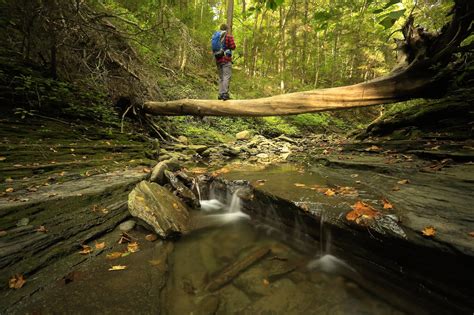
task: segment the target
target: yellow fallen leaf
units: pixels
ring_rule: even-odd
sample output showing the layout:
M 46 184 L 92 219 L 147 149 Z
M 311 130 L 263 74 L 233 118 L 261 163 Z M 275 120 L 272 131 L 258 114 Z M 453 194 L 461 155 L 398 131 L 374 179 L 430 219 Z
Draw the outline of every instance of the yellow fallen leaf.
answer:
M 2 156 L 0 156 L 0 161 L 2 161 L 6 160 L 6 157 Z
M 337 193 L 335 191 L 331 189 L 327 189 L 324 194 L 327 196 L 333 196 Z
M 422 235 L 428 237 L 434 237 L 436 234 L 436 230 L 435 228 L 431 226 L 429 226 L 425 227 L 422 231 Z
M 127 269 L 127 266 L 123 265 L 113 265 L 115 266 L 110 266 L 112 267 L 107 270 L 111 271 L 114 271 L 123 270 Z
M 10 193 L 14 192 L 14 188 L 10 187 L 11 188 L 7 188 L 5 191 L 5 192 Z
M 95 242 L 95 249 L 99 250 L 105 248 L 105 242 L 100 242 L 102 243 Z
M 150 173 L 151 171 L 151 169 L 146 167 L 141 170 L 145 173 Z
M 397 182 L 397 183 L 402 185 L 410 183 L 411 182 L 407 179 L 404 179 Z
M 265 279 L 262 280 L 263 285 L 267 287 L 267 286 L 271 285 L 270 284 L 269 280 Z
M 127 247 L 128 252 L 133 253 L 139 251 L 139 247 L 138 242 L 132 242 L 128 244 Z
M 9 280 L 9 288 L 14 289 L 20 289 L 26 282 L 26 280 L 23 275 L 19 274 L 15 275 Z
M 106 255 L 106 257 L 107 259 L 112 260 L 117 259 L 121 257 L 123 253 L 119 252 L 113 252 Z
M 92 252 L 93 250 L 90 246 L 86 245 L 80 245 L 82 246 L 82 250 L 78 252 L 81 253 L 79 254 L 86 255 Z
M 293 184 L 297 187 L 306 187 L 306 185 L 304 184 L 298 183 Z

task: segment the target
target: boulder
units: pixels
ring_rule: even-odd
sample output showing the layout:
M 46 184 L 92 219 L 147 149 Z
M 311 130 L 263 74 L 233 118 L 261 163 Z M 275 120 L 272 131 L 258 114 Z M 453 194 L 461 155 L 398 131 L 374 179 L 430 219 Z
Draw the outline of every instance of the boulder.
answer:
M 250 131 L 249 130 L 245 130 L 240 132 L 235 135 L 237 140 L 246 140 L 250 139 L 252 135 Z
M 207 149 L 201 153 L 202 158 L 203 157 L 207 157 L 213 154 L 218 153 L 218 149 L 214 148 L 209 148 Z
M 124 222 L 122 222 L 119 226 L 119 230 L 124 232 L 128 232 L 132 230 L 135 227 L 136 223 L 134 220 L 128 220 Z
M 163 187 L 155 183 L 151 183 L 146 181 L 141 181 L 131 192 L 128 197 L 128 207 L 132 216 L 139 218 L 151 226 L 157 234 L 164 238 L 173 237 L 188 232 L 189 214 L 186 206 L 175 196 Z
M 167 179 L 164 175 L 164 171 L 167 170 L 173 171 L 177 171 L 180 167 L 178 160 L 175 158 L 165 160 L 161 161 L 154 166 L 151 173 L 149 181 L 158 183 L 159 185 L 163 185 L 167 183 Z
M 176 139 L 181 143 L 186 144 L 188 143 L 188 138 L 184 136 L 180 136 Z
M 154 166 L 149 180 L 152 182 L 155 182 L 161 185 L 163 185 L 166 183 L 166 179 L 164 175 L 164 171 L 169 169 L 168 168 L 168 162 L 171 160 L 165 160 L 158 163 Z
M 199 207 L 199 201 L 198 199 L 192 191 L 183 183 L 178 179 L 178 177 L 171 172 L 167 170 L 164 171 L 164 176 L 166 177 L 168 181 L 174 189 L 176 194 L 188 205 L 192 207 L 197 208 Z

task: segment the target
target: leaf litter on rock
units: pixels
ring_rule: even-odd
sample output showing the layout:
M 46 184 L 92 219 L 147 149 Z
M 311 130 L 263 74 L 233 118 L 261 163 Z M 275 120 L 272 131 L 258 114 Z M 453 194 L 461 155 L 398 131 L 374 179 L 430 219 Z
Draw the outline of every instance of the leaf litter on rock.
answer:
M 96 241 L 95 244 L 95 249 L 100 250 L 100 249 L 104 249 L 106 244 L 107 243 L 103 242 L 100 243 Z
M 26 280 L 22 274 L 17 274 L 10 278 L 9 283 L 9 288 L 14 289 L 19 289 L 23 287 L 23 286 L 26 282 Z
M 82 246 L 82 250 L 78 252 L 80 253 L 78 254 L 85 255 L 90 254 L 93 250 L 90 246 L 86 245 L 80 245 Z
M 127 269 L 127 266 L 123 265 L 113 265 L 115 266 L 110 266 L 112 267 L 107 270 L 111 271 L 118 271 Z
M 346 219 L 349 221 L 353 221 L 358 224 L 365 225 L 370 221 L 374 220 L 376 218 L 380 215 L 380 212 L 379 212 L 369 205 L 361 201 L 357 201 L 352 207 L 354 209 L 346 214 Z
M 426 226 L 428 227 L 423 228 L 422 232 L 421 230 L 423 236 L 428 237 L 433 237 L 435 236 L 437 231 L 436 231 L 435 227 L 431 226 Z

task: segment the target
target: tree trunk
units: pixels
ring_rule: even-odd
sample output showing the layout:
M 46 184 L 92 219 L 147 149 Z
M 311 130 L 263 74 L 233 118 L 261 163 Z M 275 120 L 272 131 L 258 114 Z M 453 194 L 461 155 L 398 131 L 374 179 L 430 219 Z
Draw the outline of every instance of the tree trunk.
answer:
M 405 71 L 386 77 L 355 85 L 285 94 L 269 97 L 250 100 L 232 100 L 226 101 L 189 99 L 161 102 L 147 101 L 144 105 L 145 112 L 160 115 L 185 115 L 208 116 L 276 116 L 336 110 L 390 103 L 423 96 L 429 95 L 427 90 L 433 85 L 433 73 L 420 75 L 417 70 L 409 68 Z
M 234 0 L 226 0 L 228 1 L 227 6 L 227 24 L 229 28 L 228 32 L 230 33 L 228 34 L 232 34 L 233 16 L 234 4 Z

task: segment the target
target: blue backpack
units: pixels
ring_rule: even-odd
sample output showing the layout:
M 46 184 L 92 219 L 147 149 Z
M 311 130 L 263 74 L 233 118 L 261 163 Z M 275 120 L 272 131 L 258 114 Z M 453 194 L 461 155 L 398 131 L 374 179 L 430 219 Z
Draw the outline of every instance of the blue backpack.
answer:
M 215 58 L 220 58 L 224 56 L 226 48 L 225 47 L 225 43 L 226 31 L 217 31 L 212 35 L 211 42 L 211 47 Z

